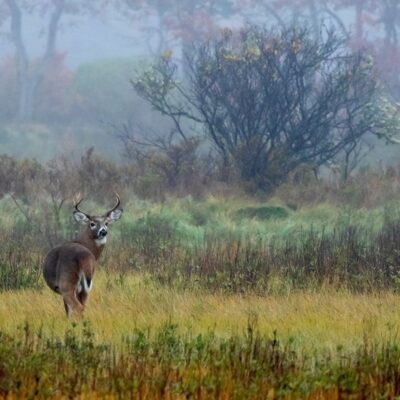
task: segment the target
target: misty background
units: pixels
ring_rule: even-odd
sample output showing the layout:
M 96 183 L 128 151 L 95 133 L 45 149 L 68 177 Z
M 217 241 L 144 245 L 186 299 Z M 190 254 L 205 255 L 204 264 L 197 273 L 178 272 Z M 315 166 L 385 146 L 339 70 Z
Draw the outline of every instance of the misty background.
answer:
M 171 53 L 184 72 L 183 54 L 193 43 L 216 37 L 225 28 L 237 30 L 249 23 L 278 28 L 294 25 L 308 25 L 317 39 L 325 26 L 334 26 L 338 34 L 342 35 L 351 49 L 366 49 L 374 57 L 382 83 L 394 104 L 400 97 L 398 68 L 400 57 L 398 35 L 400 24 L 400 2 L 395 0 L 374 1 L 358 0 L 294 0 L 237 1 L 227 0 L 198 2 L 187 0 L 144 0 L 96 1 L 42 0 L 38 1 L 4 0 L 1 5 L 0 73 L 0 152 L 19 157 L 35 157 L 43 162 L 59 154 L 79 155 L 92 146 L 107 158 L 120 160 L 124 145 L 120 138 L 121 129 L 130 129 L 136 136 L 144 139 L 170 133 L 171 123 L 136 94 L 130 81 L 158 56 Z M 398 162 L 399 147 L 372 138 L 369 145 L 375 149 L 367 157 L 368 162 L 389 164 Z

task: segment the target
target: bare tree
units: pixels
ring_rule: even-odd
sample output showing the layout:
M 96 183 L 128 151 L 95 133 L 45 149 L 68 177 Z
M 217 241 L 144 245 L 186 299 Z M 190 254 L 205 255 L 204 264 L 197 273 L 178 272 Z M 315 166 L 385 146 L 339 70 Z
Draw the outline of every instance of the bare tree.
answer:
M 295 169 L 302 164 L 322 165 L 333 159 L 351 143 L 358 142 L 366 133 L 386 134 L 389 124 L 378 108 L 374 106 L 378 93 L 378 85 L 373 70 L 373 61 L 361 53 L 351 53 L 346 49 L 344 39 L 338 37 L 333 30 L 326 31 L 323 41 L 315 40 L 307 29 L 288 29 L 279 33 L 250 26 L 236 35 L 227 30 L 221 38 L 196 45 L 187 58 L 189 69 L 188 82 L 179 82 L 176 75 L 177 67 L 170 59 L 160 59 L 159 63 L 136 80 L 134 85 L 139 94 L 157 110 L 173 119 L 184 135 L 181 120 L 188 119 L 202 126 L 207 136 L 223 158 L 233 163 L 244 181 L 253 181 L 256 187 L 267 190 L 279 184 Z

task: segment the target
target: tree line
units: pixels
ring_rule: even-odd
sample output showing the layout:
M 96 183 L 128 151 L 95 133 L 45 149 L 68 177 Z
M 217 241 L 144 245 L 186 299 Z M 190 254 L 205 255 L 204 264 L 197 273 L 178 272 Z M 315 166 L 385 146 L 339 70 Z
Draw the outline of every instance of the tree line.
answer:
M 149 54 L 159 55 L 172 48 L 179 55 L 188 50 L 192 42 L 211 38 L 215 36 L 222 27 L 237 24 L 237 21 L 251 21 L 268 25 L 274 24 L 286 29 L 290 25 L 309 24 L 315 39 L 322 39 L 321 27 L 325 24 L 334 25 L 346 39 L 346 45 L 354 49 L 367 48 L 375 54 L 381 77 L 392 96 L 398 99 L 400 95 L 400 85 L 397 69 L 399 59 L 398 32 L 400 25 L 400 3 L 392 0 L 297 0 L 293 1 L 281 0 L 215 0 L 204 2 L 197 2 L 189 0 L 118 0 L 94 2 L 88 2 L 80 0 L 40 0 L 33 2 L 21 0 L 5 0 L 0 6 L 0 24 L 5 38 L 13 44 L 17 72 L 19 100 L 13 115 L 17 121 L 31 121 L 34 115 L 34 106 L 46 76 L 52 69 L 52 60 L 62 52 L 57 43 L 60 31 L 72 29 L 83 18 L 94 18 L 101 17 L 104 21 L 109 16 L 117 13 L 134 26 L 134 30 L 141 33 L 141 44 L 146 46 Z M 27 38 L 24 34 L 24 24 L 30 15 L 40 19 L 42 25 L 37 27 L 43 39 L 43 54 L 33 58 L 29 56 L 29 46 Z

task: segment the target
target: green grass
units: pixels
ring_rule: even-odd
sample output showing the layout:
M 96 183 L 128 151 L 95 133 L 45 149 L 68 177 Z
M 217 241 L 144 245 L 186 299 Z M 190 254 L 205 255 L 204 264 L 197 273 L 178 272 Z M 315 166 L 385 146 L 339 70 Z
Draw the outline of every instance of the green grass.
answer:
M 170 199 L 163 203 L 155 203 L 148 201 L 136 199 L 131 200 L 124 204 L 124 219 L 112 229 L 117 233 L 127 227 L 131 227 L 141 223 L 147 218 L 173 225 L 176 232 L 189 241 L 194 242 L 202 239 L 205 232 L 214 231 L 227 237 L 233 235 L 262 236 L 266 238 L 284 238 L 289 234 L 299 232 L 300 228 L 307 230 L 312 227 L 316 230 L 325 229 L 329 231 L 340 225 L 353 224 L 374 231 L 379 230 L 383 225 L 385 214 L 390 214 L 393 218 L 399 215 L 400 202 L 393 204 L 388 207 L 380 207 L 373 209 L 357 209 L 338 207 L 327 204 L 321 204 L 314 207 L 300 209 L 295 211 L 289 209 L 282 204 L 263 202 L 257 202 L 247 199 L 222 199 L 211 197 L 204 201 L 195 201 L 190 197 L 180 199 Z M 4 197 L 0 202 L 0 221 L 9 229 L 19 220 L 26 224 L 23 216 L 9 197 Z M 63 226 L 72 224 L 71 214 L 72 206 L 67 204 L 62 211 L 62 220 Z M 90 201 L 85 205 L 91 211 L 99 212 L 100 206 Z M 41 215 L 38 203 L 31 211 L 38 218 L 45 218 Z

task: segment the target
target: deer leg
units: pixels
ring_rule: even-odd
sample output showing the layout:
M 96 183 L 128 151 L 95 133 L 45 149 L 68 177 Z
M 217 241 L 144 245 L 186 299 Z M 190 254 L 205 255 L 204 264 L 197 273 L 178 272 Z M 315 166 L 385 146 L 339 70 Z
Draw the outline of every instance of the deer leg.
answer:
M 76 293 L 74 290 L 66 293 L 62 293 L 64 304 L 66 310 L 67 316 L 70 316 L 72 312 L 73 313 L 81 314 L 84 310 L 84 306 L 81 304 L 76 295 Z
M 64 298 L 63 300 L 65 311 L 68 317 L 70 316 L 70 308 L 66 302 Z
M 88 294 L 86 291 L 83 290 L 77 294 L 77 297 L 79 301 L 82 305 L 83 306 L 85 306 L 86 300 L 87 302 Z

